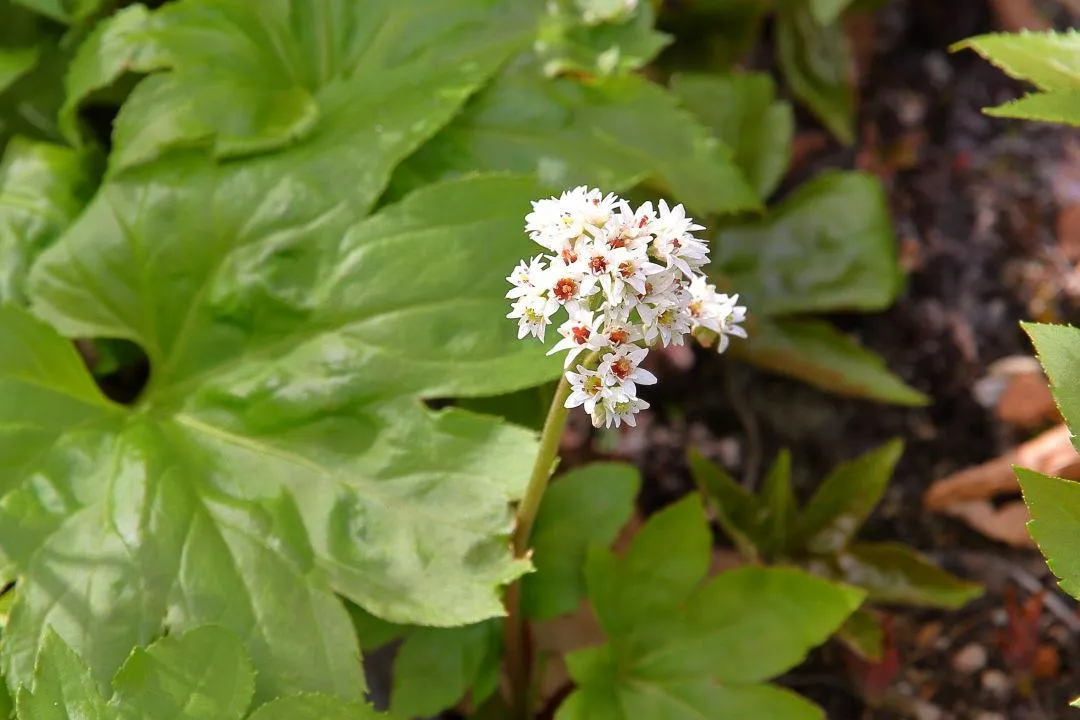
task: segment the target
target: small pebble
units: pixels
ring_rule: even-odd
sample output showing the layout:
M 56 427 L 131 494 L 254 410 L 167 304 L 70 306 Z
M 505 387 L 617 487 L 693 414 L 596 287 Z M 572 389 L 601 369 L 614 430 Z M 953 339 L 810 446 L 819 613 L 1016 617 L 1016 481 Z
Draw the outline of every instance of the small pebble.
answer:
M 986 711 L 978 711 L 972 716 L 973 720 L 1009 720 L 1006 716 L 998 712 Z
M 980 670 L 986 666 L 988 654 L 985 648 L 981 645 L 977 643 L 970 643 L 959 650 L 952 658 L 952 667 L 958 672 L 968 675 L 972 674 Z
M 997 669 L 988 669 L 981 674 L 981 684 L 984 690 L 999 698 L 1003 698 L 1009 695 L 1012 688 L 1012 682 L 1008 675 L 1002 671 Z
M 917 720 L 944 720 L 946 716 L 945 712 L 939 707 L 927 701 L 921 700 L 915 700 L 912 705 L 913 714 Z

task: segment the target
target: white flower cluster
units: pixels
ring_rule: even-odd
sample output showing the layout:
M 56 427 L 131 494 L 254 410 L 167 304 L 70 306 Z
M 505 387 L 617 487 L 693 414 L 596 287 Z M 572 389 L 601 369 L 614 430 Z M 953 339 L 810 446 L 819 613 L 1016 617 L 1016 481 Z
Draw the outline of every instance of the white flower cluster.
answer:
M 618 196 L 582 186 L 563 193 L 560 197 L 533 202 L 533 211 L 526 216 L 526 233 L 548 252 L 521 263 L 507 279 L 513 286 L 506 296 L 514 301 L 508 317 L 519 321 L 519 339 L 531 334 L 542 341 L 555 313 L 564 307 L 569 318 L 557 328 L 561 339 L 548 353 L 567 351 L 564 367 L 569 368 L 583 351 L 599 354 L 599 364 L 593 369 L 580 364 L 565 374 L 572 388 L 566 407 L 584 406 L 596 426 L 636 425 L 635 414 L 650 405 L 637 396 L 637 386 L 655 384 L 656 377 L 640 366 L 652 344 L 681 345 L 686 332 L 705 340 L 716 340 L 720 353 L 727 348 L 730 336 L 747 337 L 739 323 L 745 319 L 746 308 L 738 305 L 738 295 L 719 294 L 699 271 L 708 261 L 708 247 L 692 234 L 704 228 L 686 216 L 681 204 L 671 208 L 661 199 L 656 210 L 648 201 L 635 210 Z

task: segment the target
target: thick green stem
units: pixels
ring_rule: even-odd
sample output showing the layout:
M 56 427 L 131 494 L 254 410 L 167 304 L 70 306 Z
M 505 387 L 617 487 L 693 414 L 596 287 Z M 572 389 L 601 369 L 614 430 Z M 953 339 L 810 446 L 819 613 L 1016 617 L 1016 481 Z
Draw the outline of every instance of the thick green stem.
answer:
M 531 533 L 545 492 L 556 462 L 561 438 L 569 411 L 564 404 L 572 389 L 564 374 L 557 387 L 541 433 L 539 448 L 527 487 L 517 510 L 516 524 L 512 537 L 512 545 L 515 558 L 528 557 Z M 521 720 L 530 720 L 531 654 L 526 622 L 520 611 L 520 582 L 515 582 L 508 589 L 506 600 L 505 641 L 507 668 L 509 678 L 513 716 Z M 599 352 L 594 352 L 585 358 L 582 364 L 590 368 L 599 356 Z

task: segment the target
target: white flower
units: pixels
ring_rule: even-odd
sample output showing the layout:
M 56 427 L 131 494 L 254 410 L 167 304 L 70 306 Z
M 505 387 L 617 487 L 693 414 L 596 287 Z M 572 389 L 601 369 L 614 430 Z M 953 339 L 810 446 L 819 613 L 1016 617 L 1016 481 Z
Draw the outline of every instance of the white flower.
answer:
M 593 313 L 585 311 L 579 311 L 559 327 L 558 331 L 562 338 L 558 343 L 549 350 L 547 354 L 551 355 L 561 351 L 568 351 L 563 367 L 569 367 L 578 354 L 585 350 L 598 350 L 607 345 L 607 337 L 597 329 Z
M 513 299 L 529 294 L 537 294 L 543 290 L 547 280 L 547 268 L 541 255 L 537 255 L 527 264 L 522 260 L 507 279 L 514 287 L 506 293 L 505 297 Z
M 622 390 L 631 394 L 636 394 L 636 384 L 651 385 L 657 383 L 657 378 L 650 372 L 639 366 L 648 353 L 647 348 L 641 348 L 634 345 L 624 345 L 613 352 L 605 354 L 602 358 L 598 370 L 608 384 L 620 386 Z
M 738 294 L 731 296 L 716 292 L 714 285 L 707 283 L 705 276 L 698 276 L 690 283 L 689 290 L 691 297 L 688 307 L 693 323 L 693 329 L 702 327 L 718 335 L 718 352 L 723 353 L 730 344 L 730 336 L 746 338 L 746 331 L 738 325 L 746 319 L 746 307 L 738 305 Z
M 671 207 L 661 199 L 656 210 L 649 201 L 635 209 L 615 195 L 580 186 L 535 203 L 526 218 L 526 233 L 549 252 L 520 263 L 507 279 L 512 286 L 505 296 L 513 302 L 508 318 L 518 319 L 518 338 L 533 335 L 542 341 L 556 311 L 565 307 L 568 318 L 558 326 L 559 340 L 547 354 L 565 353 L 564 368 L 577 367 L 564 375 L 571 389 L 565 402 L 566 408 L 583 407 L 596 426 L 636 425 L 635 415 L 650 405 L 637 397 L 638 386 L 657 383 L 655 375 L 640 367 L 652 344 L 681 345 L 685 334 L 693 332 L 706 344 L 715 338 L 722 353 L 733 337 L 747 337 L 741 325 L 747 309 L 737 304 L 738 296 L 719 293 L 699 271 L 708 261 L 708 245 L 692 233 L 705 229 L 688 218 L 682 205 Z M 603 352 L 596 369 L 587 368 Z M 579 360 L 585 351 L 591 351 L 588 361 Z
M 636 420 L 635 415 L 639 412 L 650 407 L 648 402 L 634 395 L 625 393 L 608 396 L 602 405 L 602 421 L 608 428 L 613 424 L 618 428 L 623 422 L 632 427 L 636 427 Z M 598 427 L 597 421 L 599 413 L 593 412 L 593 424 Z
M 577 372 L 570 371 L 565 374 L 571 388 L 571 392 L 564 404 L 565 408 L 571 408 L 583 406 L 586 412 L 592 414 L 597 404 L 602 401 L 605 395 L 610 394 L 611 390 L 597 371 L 588 369 L 581 365 L 577 365 Z
M 558 302 L 553 299 L 542 295 L 531 294 L 520 297 L 513 303 L 511 312 L 506 317 L 519 320 L 518 333 L 518 340 L 530 334 L 543 341 L 545 337 L 546 328 L 551 322 L 550 318 L 559 308 Z

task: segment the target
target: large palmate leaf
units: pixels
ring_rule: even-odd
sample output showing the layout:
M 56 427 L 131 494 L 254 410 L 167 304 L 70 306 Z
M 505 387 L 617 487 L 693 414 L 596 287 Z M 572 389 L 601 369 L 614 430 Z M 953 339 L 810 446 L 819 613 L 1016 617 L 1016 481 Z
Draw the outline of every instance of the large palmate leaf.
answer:
M 343 0 L 183 0 L 151 13 L 135 5 L 100 27 L 80 51 L 67 81 L 68 99 L 62 115 L 67 136 L 76 139 L 74 112 L 90 93 L 113 82 L 122 72 L 170 70 L 147 78 L 137 86 L 116 120 L 111 167 L 115 169 L 152 159 L 171 145 L 209 145 L 218 157 L 232 157 L 280 149 L 317 133 L 320 141 L 335 146 L 342 164 L 361 163 L 372 146 L 392 156 L 396 147 L 427 138 L 512 51 L 526 44 L 534 27 L 534 10 L 502 0 L 375 0 L 359 3 Z
M 588 184 L 611 190 L 625 189 L 644 179 L 655 183 L 699 214 L 733 212 L 756 208 L 760 204 L 727 150 L 689 115 L 665 89 L 636 75 L 615 76 L 586 83 L 570 78 L 546 79 L 530 59 L 520 57 L 513 67 L 505 71 L 466 105 L 464 111 L 402 166 L 391 185 L 394 194 L 432 180 L 479 170 L 501 170 L 536 174 L 545 185 L 558 190 L 577 184 Z
M 789 569 L 746 568 L 725 572 L 705 583 L 711 543 L 699 500 L 693 496 L 653 516 L 622 559 L 598 547 L 590 555 L 586 572 L 590 596 L 608 644 L 571 653 L 566 661 L 578 687 L 558 711 L 559 720 L 680 718 L 822 718 L 821 710 L 792 693 L 761 683 L 799 662 L 808 649 L 824 641 L 861 602 L 862 593 Z
M 32 682 L 21 687 L 18 694 L 17 717 L 21 720 L 150 720 L 167 717 L 177 720 L 240 720 L 247 716 L 254 688 L 254 672 L 251 661 L 236 636 L 219 627 L 209 625 L 194 629 L 180 636 L 167 637 L 146 648 L 136 648 L 113 679 L 111 698 L 103 697 L 83 660 L 54 632 L 48 630 L 37 658 Z M 365 720 L 380 717 L 364 704 L 344 702 L 329 696 L 306 694 L 281 698 L 259 708 L 250 718 L 271 719 Z
M 78 214 L 93 193 L 93 165 L 89 154 L 54 144 L 16 138 L 9 144 L 0 163 L 0 302 L 23 302 L 22 286 L 34 258 L 54 241 Z
M 534 181 L 507 177 L 477 178 L 435 186 L 348 229 L 342 205 L 313 215 L 324 179 L 307 176 L 299 148 L 296 165 L 286 178 L 278 171 L 284 154 L 221 167 L 190 156 L 128 172 L 106 184 L 65 238 L 40 258 L 30 283 L 36 309 L 68 333 L 129 338 L 148 350 L 154 377 L 134 413 L 110 406 L 91 392 L 75 356 L 44 328 L 17 312 L 4 317 L 17 332 L 0 372 L 21 393 L 41 393 L 40 387 L 76 388 L 32 406 L 41 420 L 0 425 L 0 457 L 32 478 L 4 500 L 0 548 L 25 576 L 4 647 L 9 683 L 25 681 L 43 626 L 52 625 L 87 658 L 99 680 L 113 672 L 130 646 L 150 640 L 163 629 L 220 621 L 245 640 L 259 670 L 259 697 L 294 688 L 355 695 L 361 687 L 347 617 L 329 587 L 393 621 L 446 625 L 474 622 L 503 612 L 496 588 L 527 568 L 508 554 L 509 500 L 521 490 L 535 448 L 532 434 L 458 409 L 432 413 L 408 397 L 504 391 L 537 383 L 559 372 L 540 347 L 518 342 L 502 317 L 504 274 L 528 243 L 519 230 L 521 213 L 538 191 Z

